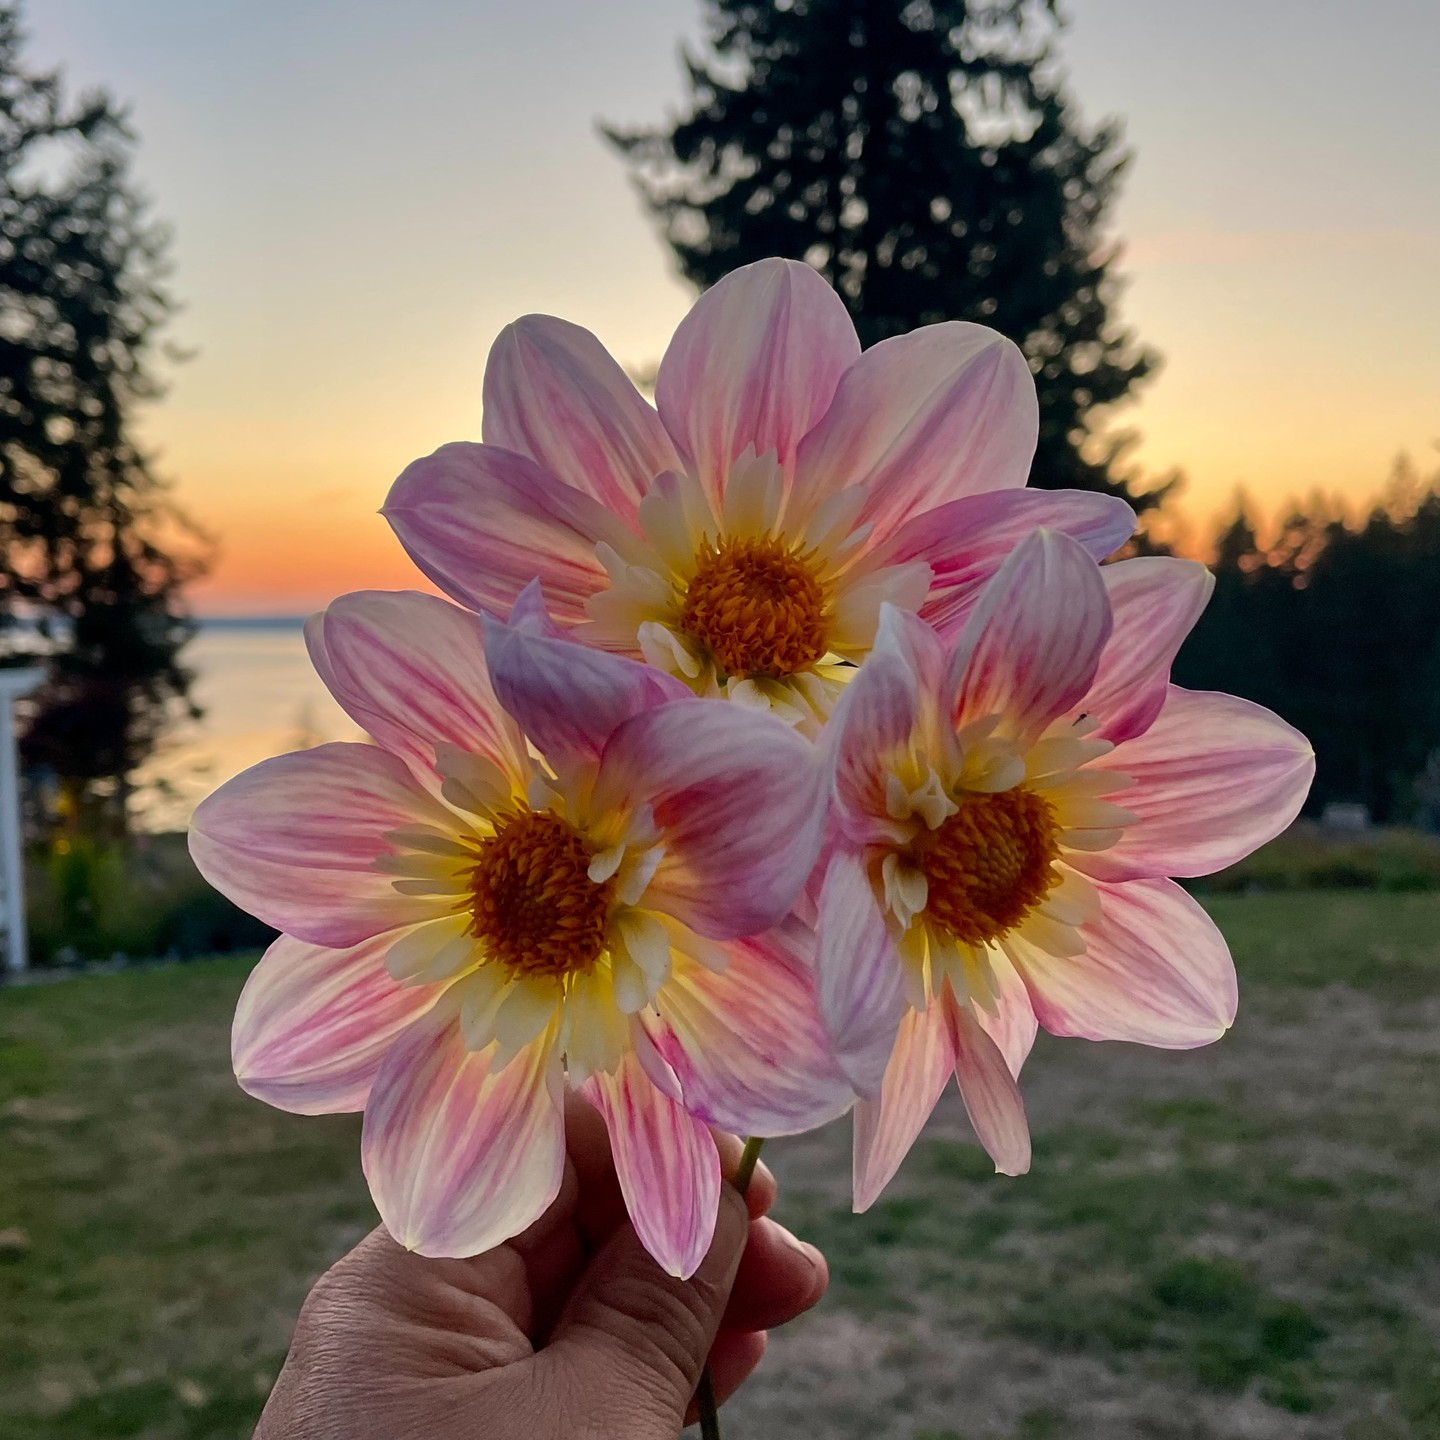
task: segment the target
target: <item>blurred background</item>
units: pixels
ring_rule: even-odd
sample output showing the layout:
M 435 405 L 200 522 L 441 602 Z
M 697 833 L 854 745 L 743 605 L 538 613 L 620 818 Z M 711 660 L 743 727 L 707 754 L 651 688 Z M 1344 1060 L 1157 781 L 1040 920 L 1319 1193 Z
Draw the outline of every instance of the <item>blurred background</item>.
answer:
M 1055 1437 L 1440 1437 L 1440 310 L 1440 131 L 1433 122 L 1440 11 L 1430 0 L 1184 3 L 1170 0 L 733 0 L 233 2 L 229 0 L 0 0 L 0 721 L 1 920 L 10 982 L 0 989 L 0 1438 L 248 1436 L 310 1280 L 372 1224 L 351 1120 L 293 1121 L 244 1098 L 228 1072 L 227 1020 L 265 931 L 201 883 L 183 848 L 189 811 L 214 785 L 266 755 L 355 733 L 308 669 L 302 618 L 346 589 L 422 584 L 376 511 L 393 476 L 444 441 L 478 437 L 484 355 L 504 323 L 531 310 L 592 328 L 644 385 L 697 289 L 766 254 L 806 259 L 838 287 L 866 343 L 946 317 L 984 321 L 1022 344 L 1037 379 L 1043 424 L 1032 483 L 1122 493 L 1143 516 L 1136 549 L 1204 558 L 1217 572 L 1216 598 L 1175 665 L 1178 683 L 1251 696 L 1305 730 L 1320 757 L 1310 807 L 1287 835 L 1196 889 L 1233 941 L 1244 995 L 1235 1034 L 1193 1055 L 1042 1041 L 1026 1077 L 1037 1142 L 1032 1176 L 997 1181 L 949 1101 L 880 1205 L 849 1217 L 846 1127 L 774 1146 L 786 1220 L 833 1255 L 836 1286 L 820 1310 L 781 1337 L 730 1422 L 737 1434 L 989 1440 Z

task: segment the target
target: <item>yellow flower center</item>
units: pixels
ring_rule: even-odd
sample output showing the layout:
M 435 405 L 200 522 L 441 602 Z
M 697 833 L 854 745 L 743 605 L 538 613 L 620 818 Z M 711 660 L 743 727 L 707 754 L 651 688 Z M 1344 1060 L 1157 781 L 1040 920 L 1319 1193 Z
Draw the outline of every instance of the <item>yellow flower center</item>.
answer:
M 719 669 L 731 676 L 781 678 L 810 667 L 828 651 L 829 597 L 811 555 L 770 537 L 706 541 L 697 555 L 697 570 L 685 593 L 681 624 L 685 634 L 707 648 Z
M 926 914 L 962 942 L 976 946 L 995 939 L 1015 928 L 1043 899 L 1058 878 L 1051 866 L 1058 854 L 1057 821 L 1052 807 L 1043 797 L 1022 787 L 998 793 L 961 792 L 955 799 L 960 808 L 936 830 L 925 832 L 916 843 L 916 859 L 928 882 Z
M 490 957 L 521 973 L 540 976 L 559 976 L 588 970 L 603 950 L 614 885 L 613 879 L 597 884 L 587 872 L 594 853 L 579 833 L 562 818 L 549 811 L 520 810 L 501 819 L 493 835 L 479 841 L 477 862 L 472 873 L 472 933 L 481 941 Z

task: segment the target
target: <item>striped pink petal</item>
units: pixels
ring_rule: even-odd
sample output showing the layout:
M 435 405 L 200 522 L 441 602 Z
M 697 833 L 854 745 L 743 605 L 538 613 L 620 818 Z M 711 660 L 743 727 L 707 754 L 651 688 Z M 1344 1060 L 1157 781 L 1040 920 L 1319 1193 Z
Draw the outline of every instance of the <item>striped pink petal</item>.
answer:
M 833 766 L 837 822 L 852 842 L 860 844 L 894 834 L 886 808 L 887 762 L 898 749 L 907 745 L 921 717 L 921 676 L 917 676 L 910 657 L 895 642 L 909 638 L 893 607 L 884 607 L 881 638 L 856 675 L 842 693 L 825 733 L 825 741 Z M 922 642 L 920 660 L 923 665 L 928 651 L 939 646 Z
M 867 493 L 859 521 L 875 524 L 875 541 L 885 541 L 913 516 L 962 497 L 1025 485 L 1037 439 L 1038 411 L 1034 381 L 1021 351 L 996 331 L 966 322 L 944 322 L 876 343 L 847 370 L 823 419 L 803 441 L 796 464 L 795 497 L 802 509 L 838 489 L 860 484 Z
M 955 1030 L 955 1072 L 964 1104 L 978 1139 L 996 1165 L 997 1172 L 1010 1175 L 1026 1174 L 1031 1164 L 1031 1144 L 1024 1103 L 1011 1070 L 1002 1051 L 980 1023 L 970 1006 L 950 1002 Z
M 1024 744 L 1033 741 L 1051 722 L 1073 707 L 1089 689 L 1111 629 L 1110 608 L 1098 565 L 1078 542 L 1054 531 L 1038 530 L 1020 543 L 986 586 L 952 654 L 948 684 L 954 697 L 954 715 L 958 726 L 998 714 L 1003 718 L 1003 729 Z
M 1038 527 L 1070 535 L 1097 561 L 1109 556 L 1130 538 L 1135 524 L 1134 512 L 1122 500 L 1089 492 L 1003 489 L 955 500 L 917 514 L 865 559 L 867 567 L 923 561 L 931 567 L 933 579 L 919 616 L 948 640 L 958 634 L 985 584 L 1021 540 Z
M 1075 867 L 1101 879 L 1118 880 L 1157 876 L 1204 876 L 1240 859 L 1284 830 L 1300 811 L 1314 775 L 1314 752 L 1305 737 L 1265 708 L 1234 696 L 1171 687 L 1160 715 L 1145 733 L 1120 745 L 1088 768 L 1121 772 L 1135 782 L 1115 799 L 1136 817 L 1110 850 L 1071 855 Z
M 601 539 L 615 547 L 634 543 L 623 522 L 590 495 L 558 480 L 528 458 L 489 444 L 452 443 L 409 466 L 393 484 L 382 511 L 416 566 L 451 597 L 471 609 L 506 614 L 523 588 L 538 576 L 554 614 L 567 625 L 584 622 L 586 601 L 610 582 L 594 548 Z
M 829 860 L 820 897 L 819 944 L 819 996 L 821 1011 L 837 1061 L 860 1095 L 873 1098 L 881 1093 L 899 1024 L 907 1009 L 903 992 L 903 971 L 895 944 L 873 890 L 862 854 L 838 849 Z
M 283 935 L 274 942 L 251 973 L 238 1002 L 232 1030 L 232 1061 L 237 1079 L 244 1091 L 280 1109 L 302 1114 L 339 1113 L 362 1110 L 384 1056 L 393 1039 L 433 1005 L 437 992 L 431 987 L 402 986 L 388 976 L 383 959 L 395 936 L 387 934 L 344 949 L 324 949 Z
M 1170 668 L 1182 643 L 1198 619 L 1213 591 L 1213 575 L 1200 563 L 1165 557 L 1142 557 L 1107 566 L 1102 570 L 1115 624 L 1090 690 L 1076 709 L 1103 722 L 1096 735 L 1117 743 L 1139 735 L 1155 720 L 1165 702 Z
M 660 829 L 664 853 L 644 902 L 708 938 L 729 939 L 755 933 L 779 922 L 796 902 L 818 855 L 826 816 L 827 776 L 814 747 L 773 716 L 722 700 L 693 699 L 674 701 L 625 722 L 607 744 L 595 786 L 595 805 L 600 809 L 648 804 Z
M 420 780 L 437 789 L 436 743 L 447 743 L 494 762 L 503 772 L 522 782 L 529 770 L 524 737 L 496 698 L 487 668 L 479 618 L 438 598 L 419 593 L 370 591 L 344 595 L 308 623 L 305 635 L 313 664 L 337 701 L 381 746 L 407 761 Z
M 1217 1040 L 1234 1020 L 1238 1000 L 1235 970 L 1223 937 L 1202 908 L 1173 881 L 1151 878 L 1118 885 L 1097 882 L 1102 908 L 1102 918 L 1080 927 L 1087 948 L 1082 955 L 1059 959 L 1014 936 L 1007 943 L 1029 991 L 1040 1025 L 1053 1034 L 1097 1040 L 1125 1040 L 1165 1048 L 1192 1048 Z
M 997 993 L 997 1000 L 994 1014 L 976 1006 L 975 1017 L 1001 1050 L 1012 1073 L 1017 1079 L 1034 1043 L 1038 1025 L 1028 992 L 1018 973 L 1003 953 L 993 949 L 987 954 Z
M 506 622 L 483 616 L 489 671 L 497 696 L 542 755 L 558 768 L 597 759 L 613 732 L 625 720 L 674 698 L 692 698 L 687 687 L 661 670 L 569 640 L 554 628 L 533 584 L 523 592 Z
M 655 390 L 658 411 L 675 444 L 718 508 L 732 463 L 750 447 L 760 456 L 772 452 L 788 471 L 801 439 L 826 411 L 842 375 L 859 355 L 859 344 L 842 300 L 814 270 L 799 262 L 771 258 L 733 271 L 701 297 L 678 327 L 660 364 Z
M 830 1053 L 817 1009 L 812 932 L 792 920 L 757 937 L 728 944 L 729 964 L 720 973 L 696 963 L 680 966 L 665 985 L 658 1012 L 647 1022 L 655 1046 L 677 1076 L 686 1109 L 709 1124 L 736 1134 L 771 1136 L 798 1133 L 828 1122 L 848 1108 L 854 1096 Z
M 388 1053 L 371 1090 L 362 1133 L 362 1165 L 377 1208 L 390 1234 L 406 1248 L 431 1256 L 463 1257 L 489 1250 L 524 1230 L 544 1212 L 559 1191 L 565 1164 L 562 1078 L 559 1059 L 549 1030 L 498 1071 L 491 1069 L 496 1047 L 473 1053 L 464 1046 L 454 1003 L 447 998 L 400 1036 Z
M 650 1083 L 634 1054 L 628 1053 L 615 1074 L 598 1073 L 582 1087 L 582 1092 L 601 1113 L 608 1131 L 617 1175 L 630 1218 L 644 1247 L 666 1271 L 682 1279 L 690 1278 L 711 1246 L 717 1214 L 721 1174 L 717 1149 L 708 1128 Z
M 435 900 L 398 893 L 389 876 L 374 869 L 376 860 L 392 851 L 385 837 L 390 831 L 416 824 L 449 826 L 448 813 L 426 794 L 400 759 L 372 745 L 333 743 L 267 760 L 222 785 L 196 809 L 189 835 L 190 852 L 202 875 L 221 892 L 266 923 L 313 944 L 335 947 L 350 946 L 434 913 Z
M 879 1100 L 860 1100 L 855 1107 L 853 1173 L 853 1201 L 856 1214 L 868 1210 L 898 1169 L 933 1110 L 955 1067 L 954 1033 L 944 1004 L 937 1001 L 925 1011 L 907 1010 L 900 1024 Z
M 491 349 L 484 380 L 483 440 L 487 443 L 528 457 L 554 477 L 588 495 L 621 516 L 631 519 L 655 476 L 678 465 L 678 456 L 657 414 L 595 336 L 578 325 L 544 315 L 528 315 L 505 327 Z

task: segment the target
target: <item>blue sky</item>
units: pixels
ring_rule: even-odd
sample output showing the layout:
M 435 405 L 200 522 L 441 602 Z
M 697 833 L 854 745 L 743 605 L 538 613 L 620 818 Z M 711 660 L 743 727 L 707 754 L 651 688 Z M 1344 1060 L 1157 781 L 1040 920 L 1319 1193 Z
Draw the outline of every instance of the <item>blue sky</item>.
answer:
M 477 433 L 481 369 L 492 336 L 517 313 L 549 310 L 590 326 L 627 362 L 655 360 L 690 298 L 594 127 L 596 119 L 652 121 L 680 104 L 679 43 L 701 33 L 693 0 L 632 3 L 315 0 L 31 0 L 32 57 L 129 98 L 142 140 L 139 175 L 175 231 L 176 290 L 187 304 L 174 338 L 198 351 L 147 425 L 188 505 L 220 534 L 225 550 L 206 602 L 214 608 L 302 609 L 353 583 L 404 584 L 403 563 L 374 511 L 391 477 L 414 455 Z M 1430 462 L 1440 425 L 1440 130 L 1433 115 L 1440 8 L 1433 0 L 1264 0 L 1074 0 L 1062 57 L 1086 116 L 1120 115 L 1137 155 L 1115 218 L 1131 280 L 1123 314 L 1168 360 L 1162 376 L 1117 420 L 1140 429 L 1150 468 L 1184 467 L 1191 513 L 1211 512 L 1241 483 L 1271 500 L 1314 484 L 1358 494 L 1375 487 L 1400 447 Z

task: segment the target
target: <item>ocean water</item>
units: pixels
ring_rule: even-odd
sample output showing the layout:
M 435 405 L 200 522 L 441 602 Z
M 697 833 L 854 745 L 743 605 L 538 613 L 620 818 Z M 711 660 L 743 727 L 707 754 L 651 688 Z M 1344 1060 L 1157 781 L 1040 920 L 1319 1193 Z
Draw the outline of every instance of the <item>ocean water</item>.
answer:
M 192 695 L 205 711 L 203 720 L 179 730 L 143 769 L 134 811 L 138 827 L 151 830 L 183 829 L 194 807 L 215 787 L 254 763 L 277 754 L 331 740 L 363 740 L 363 734 L 333 701 L 309 664 L 300 619 L 205 621 L 185 652 L 185 660 L 197 673 Z

